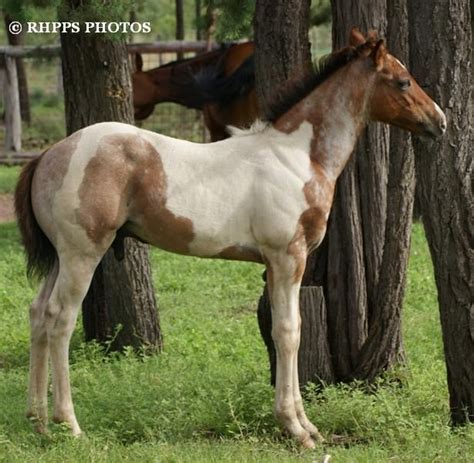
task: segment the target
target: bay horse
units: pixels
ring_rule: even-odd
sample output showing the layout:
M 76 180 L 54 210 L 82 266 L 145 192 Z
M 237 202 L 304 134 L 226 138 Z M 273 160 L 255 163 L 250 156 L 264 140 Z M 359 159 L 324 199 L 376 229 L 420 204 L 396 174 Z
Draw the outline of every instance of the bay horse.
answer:
M 383 40 L 377 40 L 375 32 L 365 36 L 353 28 L 348 46 L 332 56 L 318 72 L 287 93 L 268 115 L 267 120 L 246 131 L 235 129 L 231 138 L 216 143 L 199 144 L 168 137 L 121 123 L 107 122 L 86 127 L 57 143 L 23 169 L 14 195 L 19 226 L 28 261 L 28 272 L 44 277 L 43 285 L 30 309 L 31 341 L 28 415 L 35 418 L 37 431 L 45 432 L 47 424 L 48 355 L 51 357 L 53 390 L 53 420 L 66 423 L 74 435 L 82 433 L 74 412 L 70 386 L 68 354 L 69 344 L 80 306 L 89 287 L 95 268 L 118 235 L 128 235 L 171 252 L 187 255 L 248 261 L 265 264 L 272 308 L 272 332 L 277 358 L 275 397 L 275 414 L 283 428 L 305 447 L 311 448 L 323 438 L 305 414 L 298 381 L 297 356 L 300 338 L 299 290 L 308 254 L 318 246 L 324 237 L 337 179 L 351 155 L 358 136 L 369 121 L 382 121 L 431 138 L 442 135 L 446 129 L 446 118 L 440 108 L 424 93 L 404 66 L 386 50 Z
M 136 58 L 136 70 L 132 75 L 134 113 L 136 120 L 143 120 L 150 116 L 156 104 L 167 102 L 173 102 L 192 109 L 202 110 L 205 124 L 210 132 L 211 140 L 215 141 L 227 138 L 229 134 L 225 128 L 229 125 L 240 127 L 249 127 L 259 115 L 254 85 L 254 69 L 253 62 L 254 44 L 250 42 L 235 44 L 190 58 L 173 62 L 143 72 L 143 64 L 139 54 Z
M 135 53 L 135 72 L 131 75 L 132 80 L 134 113 L 136 120 L 142 120 L 148 117 L 153 111 L 156 104 L 164 102 L 172 102 L 180 104 L 196 109 L 203 109 L 194 105 L 188 101 L 190 96 L 187 91 L 189 76 L 198 71 L 204 67 L 215 65 L 225 54 L 228 49 L 224 44 L 221 48 L 197 55 L 196 57 L 183 59 L 171 62 L 156 68 L 145 71 L 143 71 L 143 59 L 139 53 Z

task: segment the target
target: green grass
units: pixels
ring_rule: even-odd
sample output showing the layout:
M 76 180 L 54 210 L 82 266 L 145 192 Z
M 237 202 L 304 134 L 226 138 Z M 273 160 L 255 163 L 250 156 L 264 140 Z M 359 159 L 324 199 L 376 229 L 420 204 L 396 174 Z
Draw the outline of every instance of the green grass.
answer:
M 3 166 L 0 169 L 0 194 L 7 193 L 13 193 L 18 177 L 20 170 L 19 166 L 13 166 L 9 167 Z
M 450 431 L 446 378 L 432 268 L 422 228 L 415 224 L 404 314 L 404 334 L 409 363 L 406 386 L 382 385 L 375 394 L 369 395 L 354 387 L 328 387 L 320 397 L 309 392 L 306 411 L 326 436 L 337 434 L 343 437 L 341 445 L 328 444 L 313 451 L 301 451 L 290 441 L 282 437 L 272 416 L 273 391 L 269 385 L 266 353 L 258 332 L 255 309 L 262 285 L 261 268 L 257 265 L 185 258 L 154 250 L 151 255 L 166 351 L 153 357 L 131 353 L 105 357 L 98 345 L 82 343 L 80 323 L 72 341 L 72 382 L 77 416 L 87 437 L 73 440 L 61 426 L 52 426 L 50 437 L 37 436 L 24 416 L 27 381 L 28 345 L 28 306 L 36 290 L 25 280 L 23 259 L 15 224 L 2 224 L 0 230 L 0 461 L 11 462 L 302 462 L 318 461 L 326 452 L 332 455 L 332 462 L 474 462 L 474 433 L 472 427 L 456 432 Z M 12 182 L 13 170 L 0 167 L 0 181 Z

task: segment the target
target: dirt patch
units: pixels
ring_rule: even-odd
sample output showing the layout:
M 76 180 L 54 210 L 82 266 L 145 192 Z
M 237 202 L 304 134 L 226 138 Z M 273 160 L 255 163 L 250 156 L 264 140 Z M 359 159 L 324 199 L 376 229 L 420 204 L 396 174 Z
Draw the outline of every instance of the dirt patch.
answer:
M 13 200 L 13 194 L 0 194 L 0 223 L 15 221 L 15 218 Z

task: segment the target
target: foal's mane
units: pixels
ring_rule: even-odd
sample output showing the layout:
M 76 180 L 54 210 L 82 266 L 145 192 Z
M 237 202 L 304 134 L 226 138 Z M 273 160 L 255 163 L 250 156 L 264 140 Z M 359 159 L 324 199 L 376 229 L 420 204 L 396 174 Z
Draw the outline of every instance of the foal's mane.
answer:
M 359 46 L 355 47 L 349 46 L 337 51 L 321 57 L 315 67 L 313 72 L 302 79 L 287 81 L 279 91 L 277 91 L 266 112 L 265 119 L 270 122 L 274 122 L 310 93 L 318 86 L 324 82 L 338 70 L 361 56 L 362 52 L 368 48 L 373 48 L 374 44 L 371 40 Z

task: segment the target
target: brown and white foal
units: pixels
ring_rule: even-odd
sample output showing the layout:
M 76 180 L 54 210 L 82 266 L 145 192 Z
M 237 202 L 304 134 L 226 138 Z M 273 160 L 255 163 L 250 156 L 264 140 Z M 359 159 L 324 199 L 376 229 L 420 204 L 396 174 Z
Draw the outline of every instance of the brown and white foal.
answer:
M 439 107 L 424 93 L 401 63 L 386 51 L 384 43 L 371 34 L 367 37 L 353 29 L 348 47 L 334 54 L 320 74 L 296 94 L 287 96 L 286 104 L 276 109 L 269 122 L 257 124 L 251 131 L 236 131 L 230 139 L 210 144 L 198 144 L 171 138 L 120 123 L 101 123 L 82 129 L 53 146 L 23 170 L 16 192 L 16 205 L 19 225 L 27 253 L 29 270 L 36 271 L 45 277 L 42 289 L 31 307 L 31 346 L 28 414 L 37 419 L 37 430 L 45 432 L 47 423 L 48 356 L 51 356 L 53 389 L 53 420 L 68 423 L 74 435 L 82 433 L 74 413 L 69 380 L 68 347 L 79 309 L 97 265 L 118 234 L 126 234 L 169 251 L 186 255 L 253 261 L 265 264 L 272 304 L 273 336 L 277 353 L 275 413 L 282 426 L 306 447 L 314 447 L 314 439 L 321 439 L 317 429 L 306 417 L 298 384 L 297 355 L 300 337 L 298 294 L 307 256 L 323 239 L 337 179 L 347 162 L 361 131 L 370 120 L 383 121 L 427 136 L 439 136 L 446 130 L 446 119 Z

